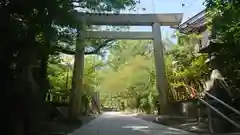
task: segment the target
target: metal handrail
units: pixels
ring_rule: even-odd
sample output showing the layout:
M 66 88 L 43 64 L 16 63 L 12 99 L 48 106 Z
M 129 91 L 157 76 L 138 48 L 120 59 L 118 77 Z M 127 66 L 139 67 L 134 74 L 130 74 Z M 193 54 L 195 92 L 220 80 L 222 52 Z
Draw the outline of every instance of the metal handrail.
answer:
M 221 116 L 229 122 L 234 125 L 238 128 L 240 128 L 240 125 L 225 115 L 213 106 L 208 103 L 202 99 L 200 97 L 199 100 L 210 108 Z
M 214 99 L 220 103 L 234 112 L 239 115 L 240 115 L 240 111 L 232 107 L 221 100 L 207 92 L 203 92 L 206 94 L 210 97 Z
M 206 105 L 211 109 L 217 113 L 229 122 L 238 128 L 240 128 L 240 125 L 231 119 L 227 116 L 223 114 L 223 113 L 213 106 L 208 103 L 204 100 L 199 97 L 198 96 L 199 101 L 200 101 Z M 206 94 L 210 97 L 214 99 L 218 102 L 222 104 L 223 105 L 237 114 L 240 115 L 240 112 L 234 108 L 230 106 L 221 100 L 216 97 L 205 91 L 204 93 Z
M 200 97 L 199 100 L 210 108 L 221 116 L 229 122 L 231 123 L 238 128 L 240 128 L 240 125 L 225 115 L 213 106 L 208 103 L 202 99 Z

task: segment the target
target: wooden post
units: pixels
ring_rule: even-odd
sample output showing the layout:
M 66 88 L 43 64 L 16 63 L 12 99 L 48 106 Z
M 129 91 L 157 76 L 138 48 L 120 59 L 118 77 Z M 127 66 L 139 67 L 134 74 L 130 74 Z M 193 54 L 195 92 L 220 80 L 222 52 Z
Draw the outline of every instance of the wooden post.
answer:
M 83 39 L 80 34 L 78 28 L 78 33 L 77 37 L 76 46 L 75 54 L 74 67 L 73 73 L 72 86 L 70 97 L 69 115 L 69 119 L 72 120 L 76 120 L 80 114 L 81 112 L 81 100 L 82 92 L 81 94 L 83 87 L 83 80 L 84 62 L 84 44 Z
M 160 25 L 159 23 L 155 23 L 152 25 L 153 37 L 154 35 L 153 42 L 154 52 L 154 56 L 156 71 L 156 89 L 157 89 L 159 93 L 160 103 L 160 113 L 163 114 L 167 113 L 167 93 L 168 89 L 167 86 L 167 82 L 165 72 L 164 54 L 163 50 L 164 50 L 162 42 L 161 35 Z

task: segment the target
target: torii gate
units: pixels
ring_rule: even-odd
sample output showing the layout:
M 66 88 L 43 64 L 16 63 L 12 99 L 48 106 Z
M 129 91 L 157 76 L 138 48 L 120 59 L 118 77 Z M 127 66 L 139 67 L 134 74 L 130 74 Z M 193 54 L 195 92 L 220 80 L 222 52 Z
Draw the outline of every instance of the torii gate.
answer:
M 73 74 L 73 79 L 76 81 L 73 81 L 73 93 L 81 95 L 80 94 L 81 87 L 78 83 L 82 81 L 83 71 L 79 71 L 80 67 L 79 66 L 83 65 L 84 60 L 79 59 L 79 55 L 83 55 L 83 46 L 79 45 L 83 39 L 90 38 L 99 38 L 122 39 L 145 39 L 143 40 L 149 39 L 153 40 L 154 54 L 155 63 L 156 71 L 156 89 L 158 90 L 161 102 L 161 107 L 165 108 L 167 104 L 167 81 L 165 73 L 165 69 L 163 49 L 160 26 L 170 26 L 174 27 L 179 25 L 181 23 L 183 15 L 182 13 L 156 14 L 97 14 L 93 13 L 87 14 L 83 13 L 79 13 L 78 18 L 81 22 L 92 25 L 104 25 L 127 26 L 131 25 L 134 26 L 152 26 L 152 32 L 121 32 L 99 31 L 87 31 L 83 34 L 78 37 L 79 39 L 77 43 L 76 49 L 74 66 L 75 70 Z M 75 102 L 79 102 L 76 99 Z

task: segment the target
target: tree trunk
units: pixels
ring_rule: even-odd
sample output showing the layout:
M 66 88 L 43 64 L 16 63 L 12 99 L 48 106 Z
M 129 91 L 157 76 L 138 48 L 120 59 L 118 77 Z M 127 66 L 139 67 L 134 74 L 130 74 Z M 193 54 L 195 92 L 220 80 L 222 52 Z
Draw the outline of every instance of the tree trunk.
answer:
M 38 86 L 33 77 L 31 64 L 36 60 L 35 53 L 32 49 L 25 49 L 20 52 L 20 53 L 18 57 L 19 58 L 17 62 L 17 68 L 15 68 L 19 71 L 17 75 L 17 88 L 15 92 L 16 96 L 15 97 L 16 107 L 15 105 L 16 111 L 16 116 L 15 114 L 16 122 L 16 126 L 17 130 L 16 130 L 15 134 L 20 134 L 29 135 L 33 133 L 36 128 L 35 124 L 37 123 L 35 120 L 37 111 L 35 110 L 37 105 L 36 104 L 36 97 L 38 93 Z
M 43 103 L 46 97 L 46 93 L 47 94 L 49 86 L 49 82 L 47 78 L 47 74 L 48 58 L 48 54 L 46 54 L 41 60 L 40 68 L 39 73 L 39 84 L 40 88 L 41 98 L 43 101 Z

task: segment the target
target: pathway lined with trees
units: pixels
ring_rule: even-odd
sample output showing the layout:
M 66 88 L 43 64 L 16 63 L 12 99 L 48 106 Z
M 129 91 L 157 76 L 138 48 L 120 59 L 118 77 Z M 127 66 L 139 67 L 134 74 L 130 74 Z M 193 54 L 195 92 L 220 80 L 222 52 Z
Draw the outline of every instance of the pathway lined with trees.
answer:
M 1 74 L 3 78 L 1 82 L 3 110 L 3 121 L 7 134 L 20 135 L 39 135 L 49 122 L 60 123 L 67 120 L 69 123 L 80 122 L 77 118 L 71 120 L 66 117 L 62 118 L 64 114 L 60 114 L 67 108 L 59 108 L 50 103 L 53 101 L 63 102 L 69 105 L 69 94 L 72 88 L 72 78 L 73 66 L 68 62 L 72 60 L 63 60 L 63 54 L 67 54 L 71 55 L 75 54 L 75 50 L 77 31 L 78 26 L 81 32 L 87 28 L 92 29 L 99 29 L 99 27 L 89 27 L 78 24 L 75 15 L 76 11 L 103 12 L 110 12 L 119 13 L 120 10 L 134 10 L 134 8 L 139 1 L 131 0 L 107 0 L 103 1 L 65 0 L 34 0 L 30 1 L 22 0 L 2 0 L 0 4 L 1 28 L 1 61 L 2 67 Z M 154 66 L 152 41 L 120 41 L 100 39 L 92 39 L 86 41 L 86 46 L 84 46 L 84 73 L 79 116 L 88 115 L 92 113 L 96 113 L 96 109 L 91 105 L 93 94 L 96 91 L 100 92 L 100 103 L 106 107 L 113 107 L 123 110 L 135 110 L 147 113 L 153 113 L 160 110 L 158 94 L 155 88 L 156 70 Z M 194 51 L 194 46 L 189 40 L 196 38 L 201 38 L 201 35 L 189 35 L 177 33 L 178 43 L 174 44 L 168 39 L 163 39 L 165 50 L 166 75 L 168 79 L 169 87 L 168 91 L 169 113 L 178 111 L 174 104 L 190 100 L 195 101 L 196 95 L 195 93 L 203 91 L 203 85 L 209 76 L 211 66 L 204 64 L 208 54 L 199 56 Z M 221 68 L 222 74 L 226 78 L 233 93 L 235 101 L 239 101 L 239 68 L 240 64 L 239 47 L 239 20 L 240 16 L 239 3 L 237 0 L 228 1 L 210 0 L 206 0 L 207 11 L 211 14 L 205 21 L 209 21 L 209 30 L 213 35 L 209 38 L 215 42 L 211 42 L 212 53 L 218 57 L 217 61 Z M 131 123 L 131 121 L 125 121 L 126 117 L 117 117 L 120 123 L 127 122 Z M 122 27 L 109 27 L 113 30 L 119 30 L 128 29 Z M 235 102 L 234 108 L 239 108 L 239 102 Z M 133 123 L 141 122 L 137 119 L 132 118 Z M 70 64 L 63 64 L 64 61 Z M 49 97 L 51 94 L 56 96 Z

